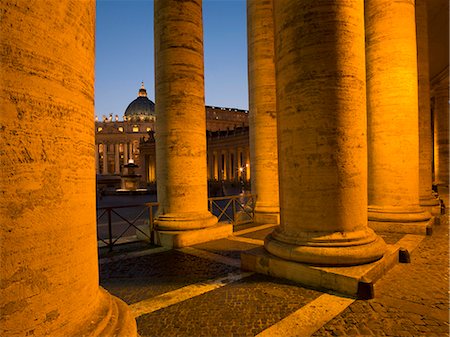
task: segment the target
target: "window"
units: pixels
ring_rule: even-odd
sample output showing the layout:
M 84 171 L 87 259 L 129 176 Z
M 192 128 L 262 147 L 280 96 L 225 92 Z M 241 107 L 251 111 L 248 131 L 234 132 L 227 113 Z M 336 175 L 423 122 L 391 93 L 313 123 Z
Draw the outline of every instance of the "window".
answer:
M 102 131 L 102 127 L 98 127 L 97 130 L 99 132 L 101 132 Z
M 123 127 L 120 127 L 118 128 L 119 132 L 123 132 L 124 131 Z
M 132 131 L 135 132 L 139 132 L 139 127 L 137 125 L 133 125 Z

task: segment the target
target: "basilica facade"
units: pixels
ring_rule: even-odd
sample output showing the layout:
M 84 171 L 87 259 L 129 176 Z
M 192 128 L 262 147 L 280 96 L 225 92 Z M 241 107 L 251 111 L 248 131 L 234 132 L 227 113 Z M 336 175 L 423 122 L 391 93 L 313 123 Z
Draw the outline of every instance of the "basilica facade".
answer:
M 124 165 L 131 160 L 140 167 L 136 170 L 141 176 L 141 187 L 156 183 L 155 125 L 156 121 L 155 104 L 148 98 L 146 89 L 143 82 L 138 92 L 138 97 L 128 105 L 121 120 L 118 115 L 103 116 L 101 122 L 96 117 L 95 126 L 95 157 L 97 180 L 100 184 L 117 185 Z M 208 171 L 208 179 L 212 181 L 246 181 L 250 179 L 249 126 L 248 110 L 210 106 L 205 106 L 208 153 L 207 159 Z M 189 125 L 184 132 L 189 133 Z

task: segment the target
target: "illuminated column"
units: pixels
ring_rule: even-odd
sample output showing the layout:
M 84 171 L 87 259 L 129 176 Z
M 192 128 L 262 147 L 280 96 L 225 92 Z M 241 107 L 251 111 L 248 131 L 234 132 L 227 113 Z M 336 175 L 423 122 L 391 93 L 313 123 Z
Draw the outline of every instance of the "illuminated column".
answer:
M 247 0 L 248 63 L 249 83 L 250 143 L 251 167 L 251 186 L 252 194 L 256 195 L 256 200 L 254 212 L 254 223 L 279 223 L 278 166 L 276 109 L 276 98 L 274 52 L 273 1 Z
M 228 148 L 226 152 L 227 160 L 227 176 L 229 181 L 232 181 L 233 176 L 232 175 L 232 168 L 231 157 L 231 153 L 229 149 Z
M 247 147 L 245 151 L 245 155 L 246 161 L 245 159 L 246 175 L 246 180 L 249 181 L 251 177 L 250 156 L 250 151 L 248 147 Z
M 124 143 L 123 144 L 123 164 L 127 164 L 128 162 L 128 146 L 126 142 Z
M 103 163 L 102 174 L 108 174 L 108 144 L 104 143 L 103 144 Z
M 435 184 L 443 186 L 449 186 L 449 89 L 448 68 L 438 76 L 439 82 L 432 81 L 437 84 L 433 86 L 434 106 L 434 125 L 435 149 L 434 153 L 435 157 Z
M 213 170 L 213 176 L 215 180 L 219 180 L 218 165 L 218 155 L 217 151 L 214 151 L 214 155 Z
M 220 150 L 218 153 L 218 180 L 223 180 L 222 161 L 222 153 Z
M 95 144 L 95 164 L 96 174 L 97 174 L 101 173 L 99 171 L 99 145 L 97 144 Z
M 393 231 L 406 232 L 421 225 L 425 226 L 431 215 L 419 206 L 419 139 L 417 59 L 414 1 L 366 0 L 365 5 L 367 86 L 369 177 L 368 182 L 369 226 L 376 229 Z M 405 224 L 415 225 L 408 229 Z
M 235 179 L 236 181 L 240 181 L 240 173 L 239 157 L 239 153 L 237 148 L 236 147 L 234 151 L 235 161 Z
M 227 180 L 227 175 L 226 164 L 227 166 L 226 152 L 222 151 L 221 152 L 221 164 L 222 180 Z
M 208 211 L 207 204 L 206 135 L 206 121 L 204 95 L 202 1 L 196 0 L 187 2 L 172 0 L 156 0 L 154 4 L 155 60 L 155 89 L 157 118 L 156 125 L 157 187 L 158 191 L 159 213 L 156 222 L 158 230 L 184 230 L 205 228 L 217 224 L 217 218 Z M 189 132 L 185 131 L 189 124 Z
M 99 287 L 96 227 L 96 216 L 94 134 L 94 53 L 95 1 L 62 1 L 56 2 L 1 2 L 0 7 L 2 14 L 0 47 L 2 54 L 0 99 L 1 113 L 1 162 L 7 173 L 2 175 L 1 220 L 0 239 L 1 243 L 0 336 L 137 336 L 136 323 L 126 304 Z M 76 118 L 71 117 L 75 110 Z
M 355 265 L 375 261 L 383 256 L 386 244 L 367 225 L 367 167 L 364 44 L 364 10 L 362 1 L 305 2 L 296 0 L 276 0 L 274 5 L 275 34 L 279 157 L 280 163 L 280 225 L 265 239 L 265 248 L 272 254 L 287 260 L 316 264 L 337 265 Z
M 114 144 L 115 163 L 115 172 L 116 174 L 120 174 L 120 163 L 119 148 L 119 144 Z
M 430 99 L 430 88 L 428 48 L 427 10 L 427 4 L 426 0 L 416 0 L 416 22 L 417 44 L 418 80 L 418 102 L 419 124 L 419 195 L 420 205 L 433 212 L 439 214 L 439 200 L 432 195 L 432 139 L 431 122 Z

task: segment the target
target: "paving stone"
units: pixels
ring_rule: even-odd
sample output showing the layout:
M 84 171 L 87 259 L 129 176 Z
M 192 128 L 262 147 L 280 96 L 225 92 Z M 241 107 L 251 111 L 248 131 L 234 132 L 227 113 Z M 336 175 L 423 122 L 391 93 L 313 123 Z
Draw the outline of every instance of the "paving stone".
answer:
M 137 318 L 139 334 L 143 337 L 148 336 L 253 336 L 279 321 L 321 295 L 320 292 L 299 287 L 293 283 L 276 279 L 263 275 L 257 274 L 213 291 L 144 316 Z
M 240 236 L 248 238 L 258 239 L 260 240 L 264 240 L 267 235 L 273 232 L 274 228 L 275 227 L 270 227 L 272 228 L 269 228 L 253 232 L 241 235 Z
M 258 245 L 242 242 L 225 239 L 216 240 L 201 244 L 193 246 L 195 248 L 205 250 L 217 254 L 225 256 L 236 259 L 240 259 L 241 252 L 247 250 L 258 247 Z
M 448 229 L 448 217 L 442 216 L 440 225 L 434 226 L 433 235 L 426 237 L 411 255 L 411 263 L 397 265 L 375 284 L 375 298 L 367 301 L 356 301 L 340 314 L 316 332 L 313 336 L 326 336 L 333 327 L 344 331 L 339 336 L 351 336 L 355 334 L 354 328 L 356 325 L 360 334 L 370 333 L 376 336 L 416 336 L 420 335 L 433 336 L 448 336 L 449 329 L 448 310 L 449 306 L 448 267 L 449 254 Z M 387 242 L 400 238 L 388 234 L 383 236 Z
M 187 285 L 219 277 L 239 269 L 230 266 L 200 258 L 174 250 L 171 251 L 102 264 L 100 266 L 100 285 L 126 302 L 130 304 L 170 291 L 180 288 Z

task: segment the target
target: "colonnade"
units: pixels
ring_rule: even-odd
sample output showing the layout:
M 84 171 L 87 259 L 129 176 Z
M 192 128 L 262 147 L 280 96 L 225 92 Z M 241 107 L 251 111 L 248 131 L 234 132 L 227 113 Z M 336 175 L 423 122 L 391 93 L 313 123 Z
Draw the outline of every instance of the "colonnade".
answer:
M 238 147 L 233 149 L 215 150 L 210 150 L 208 156 L 208 180 L 225 181 L 248 181 L 250 178 L 250 166 L 249 149 Z
M 319 1 L 278 0 L 271 2 L 249 1 L 250 88 L 253 165 L 252 170 L 261 211 L 276 214 L 279 205 L 280 224 L 265 240 L 266 251 L 285 260 L 318 265 L 350 266 L 373 262 L 382 257 L 386 248 L 384 241 L 368 226 L 368 209 L 370 222 L 389 222 L 396 226 L 429 221 L 430 214 L 419 207 L 419 124 L 419 111 L 414 2 L 393 2 L 389 0 L 371 0 L 361 1 Z M 136 336 L 136 324 L 126 304 L 99 288 L 95 223 L 95 184 L 94 167 L 101 167 L 90 128 L 93 112 L 95 2 L 61 1 L 57 3 L 38 2 L 32 6 L 3 4 L 1 47 L 4 51 L 1 94 L 3 143 L 2 160 L 8 168 L 8 182 L 2 186 L 6 197 L 2 199 L 2 288 L 0 292 L 0 307 L 8 309 L 1 316 L 0 335 L 105 335 Z M 155 0 L 155 68 L 157 128 L 156 141 L 156 166 L 159 210 L 155 225 L 161 236 L 171 236 L 170 246 L 181 246 L 231 235 L 231 225 L 221 226 L 207 208 L 207 173 L 204 98 L 202 1 Z M 436 158 L 435 179 L 439 184 L 448 184 L 448 86 L 442 80 L 433 91 Z M 262 187 L 269 180 L 274 183 L 274 162 L 278 162 L 279 200 Z M 217 153 L 212 167 L 232 171 L 230 156 Z M 269 25 L 273 27 L 274 52 L 256 47 L 259 38 L 272 45 Z M 109 152 L 103 150 L 103 171 L 108 174 Z M 270 162 L 257 159 L 263 150 L 273 154 Z M 268 90 L 268 101 L 259 100 L 263 94 L 254 95 L 257 90 Z M 113 162 L 117 171 L 119 148 L 114 146 Z M 134 151 L 126 145 L 123 149 L 124 161 Z M 272 121 L 277 118 L 276 134 L 274 124 L 267 125 L 260 117 Z M 261 174 L 264 167 L 270 167 L 270 179 Z M 273 137 L 277 139 L 277 160 L 273 159 L 275 152 Z M 428 176 L 424 194 L 428 196 L 430 180 Z M 245 153 L 246 165 L 251 155 Z
M 135 141 L 130 141 L 126 142 L 114 143 L 104 142 L 95 145 L 95 157 L 96 173 L 105 175 L 110 174 L 120 174 L 122 165 L 128 164 L 129 159 L 137 160 L 138 148 L 138 143 Z

